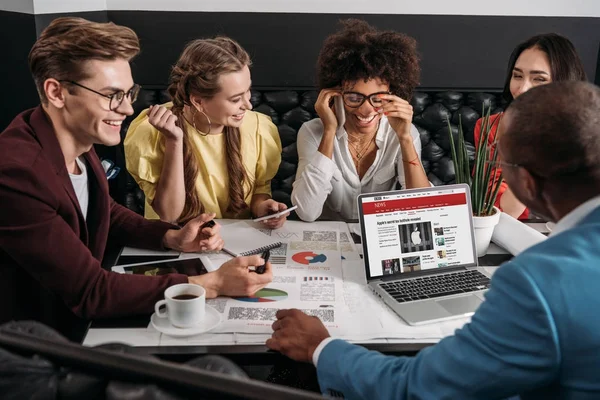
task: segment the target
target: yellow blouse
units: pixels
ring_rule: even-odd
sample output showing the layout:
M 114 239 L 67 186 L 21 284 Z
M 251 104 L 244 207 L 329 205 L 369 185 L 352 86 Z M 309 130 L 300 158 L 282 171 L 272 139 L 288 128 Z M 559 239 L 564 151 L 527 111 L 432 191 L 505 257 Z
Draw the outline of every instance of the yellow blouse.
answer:
M 240 129 L 242 159 L 249 181 L 245 185 L 245 203 L 250 205 L 253 194 L 271 194 L 271 179 L 275 176 L 281 161 L 281 143 L 277 128 L 266 115 L 257 112 L 247 111 Z M 159 218 L 151 206 L 156 192 L 156 187 L 162 170 L 165 142 L 161 133 L 148 122 L 147 108 L 130 124 L 124 143 L 127 168 L 145 194 L 146 198 L 145 211 L 146 218 L 155 219 Z M 229 189 L 226 162 L 224 133 L 202 136 L 186 121 L 188 131 L 199 168 L 196 184 L 196 189 L 206 212 L 215 212 L 217 218 L 232 218 L 235 216 L 226 211 L 229 205 Z M 245 218 L 251 215 L 249 208 L 244 214 L 237 217 Z M 166 103 L 166 107 L 171 108 L 173 103 Z

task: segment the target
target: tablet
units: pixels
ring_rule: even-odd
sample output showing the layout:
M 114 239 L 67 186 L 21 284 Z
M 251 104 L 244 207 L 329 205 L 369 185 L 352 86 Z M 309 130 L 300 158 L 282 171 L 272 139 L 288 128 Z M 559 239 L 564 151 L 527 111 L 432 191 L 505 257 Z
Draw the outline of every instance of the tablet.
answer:
M 148 255 L 120 255 L 115 265 L 120 265 L 135 264 L 153 262 L 158 262 L 163 261 L 174 260 L 179 258 L 179 254 L 155 255 L 156 254 Z
M 152 276 L 167 275 L 165 274 L 176 273 L 192 276 L 201 275 L 208 272 L 205 266 L 201 260 L 197 258 L 190 259 L 184 259 L 135 265 L 131 266 L 125 266 L 121 267 L 126 274 L 130 274 Z

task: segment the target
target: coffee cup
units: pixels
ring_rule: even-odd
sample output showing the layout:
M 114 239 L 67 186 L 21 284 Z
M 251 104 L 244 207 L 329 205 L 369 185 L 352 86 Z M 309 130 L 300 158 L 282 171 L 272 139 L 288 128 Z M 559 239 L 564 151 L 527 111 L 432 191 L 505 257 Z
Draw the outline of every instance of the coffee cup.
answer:
M 196 326 L 204 320 L 205 314 L 206 293 L 204 288 L 195 284 L 178 284 L 170 287 L 165 290 L 164 295 L 165 299 L 158 301 L 155 305 L 155 312 L 157 317 L 162 318 L 168 318 L 172 326 L 180 328 L 188 328 Z M 160 308 L 165 305 L 165 309 Z

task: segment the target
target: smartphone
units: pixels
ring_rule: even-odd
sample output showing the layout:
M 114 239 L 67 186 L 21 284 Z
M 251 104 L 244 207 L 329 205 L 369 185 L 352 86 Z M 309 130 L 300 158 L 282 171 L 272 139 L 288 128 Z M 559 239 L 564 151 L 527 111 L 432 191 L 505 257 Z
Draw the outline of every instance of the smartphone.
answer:
M 256 266 L 255 268 L 255 272 L 258 274 L 262 274 L 264 273 L 266 268 L 266 264 L 268 261 L 270 257 L 270 250 L 265 250 L 267 251 L 263 252 L 261 256 L 264 260 L 264 264 L 260 266 Z
M 334 97 L 334 112 L 335 112 L 338 123 L 338 128 L 342 127 L 345 123 L 345 118 L 346 120 L 344 105 L 342 96 L 338 96 Z
M 289 208 L 278 212 L 254 219 L 253 218 L 253 222 L 259 222 L 270 219 L 274 218 L 278 218 L 298 208 L 296 207 L 298 206 L 293 206 Z

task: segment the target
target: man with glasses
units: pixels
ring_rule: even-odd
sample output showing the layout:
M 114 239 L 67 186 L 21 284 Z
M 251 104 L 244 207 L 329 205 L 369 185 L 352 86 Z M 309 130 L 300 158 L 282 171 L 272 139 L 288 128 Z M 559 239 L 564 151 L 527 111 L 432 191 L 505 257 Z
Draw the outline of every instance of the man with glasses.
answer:
M 265 264 L 259 256 L 237 258 L 223 265 L 218 271 L 199 276 L 173 274 L 154 277 L 116 274 L 102 269 L 100 264 L 109 238 L 115 244 L 154 249 L 170 248 L 180 251 L 220 250 L 223 245 L 218 226 L 202 227 L 215 215 L 202 214 L 181 228 L 159 221 L 149 221 L 116 203 L 109 197 L 106 176 L 92 146 L 96 144 L 111 146 L 119 144 L 121 126 L 126 117 L 133 114 L 132 106 L 141 88 L 133 82 L 129 62 L 139 51 L 138 38 L 131 29 L 110 23 L 95 23 L 79 18 L 60 18 L 53 21 L 42 33 L 30 52 L 29 63 L 42 105 L 19 114 L 0 136 L 0 145 L 3 155 L 0 166 L 0 324 L 10 320 L 33 319 L 52 326 L 71 339 L 80 337 L 87 319 L 150 314 L 166 288 L 177 283 L 195 283 L 205 287 L 207 297 L 226 295 L 251 295 L 268 283 L 272 276 L 269 263 L 264 274 L 250 273 L 248 267 Z
M 139 92 L 141 88 L 139 84 L 134 84 L 132 88 L 126 92 L 122 90 L 118 90 L 108 95 L 100 92 L 88 87 L 78 83 L 74 81 L 66 80 L 61 80 L 58 82 L 65 83 L 69 83 L 92 92 L 109 99 L 109 104 L 108 108 L 112 111 L 116 111 L 120 106 L 125 98 L 125 96 L 129 98 L 130 103 L 134 103 L 137 99 Z
M 517 394 L 523 399 L 600 399 L 600 320 L 597 313 L 600 308 L 600 117 L 600 88 L 587 82 L 563 81 L 534 88 L 516 98 L 508 108 L 499 129 L 498 149 L 506 181 L 520 201 L 537 213 L 558 222 L 549 239 L 530 248 L 499 268 L 493 277 L 486 299 L 473 316 L 471 322 L 438 344 L 420 351 L 416 357 L 399 357 L 387 356 L 332 338 L 320 321 L 297 310 L 280 310 L 273 325 L 274 333 L 267 346 L 297 360 L 314 362 L 321 389 L 351 399 L 503 399 Z

